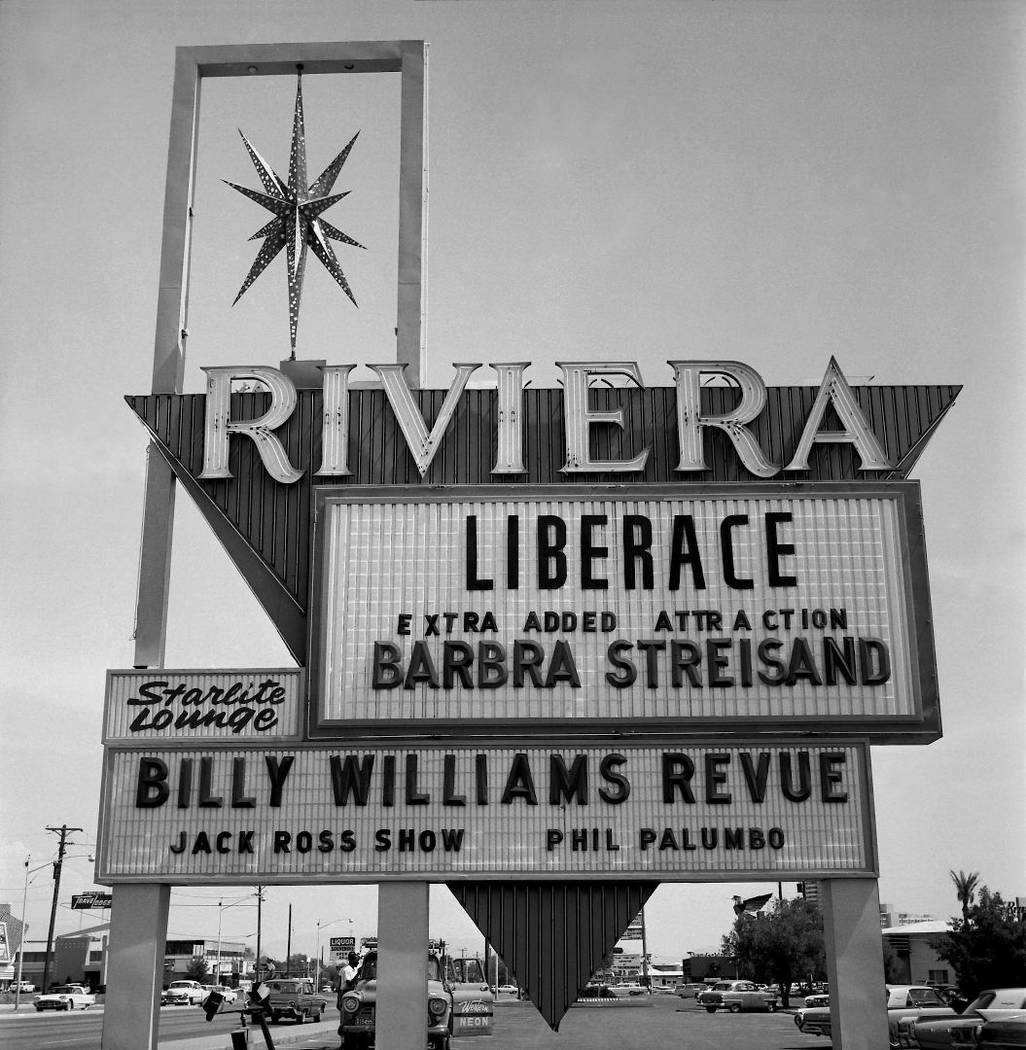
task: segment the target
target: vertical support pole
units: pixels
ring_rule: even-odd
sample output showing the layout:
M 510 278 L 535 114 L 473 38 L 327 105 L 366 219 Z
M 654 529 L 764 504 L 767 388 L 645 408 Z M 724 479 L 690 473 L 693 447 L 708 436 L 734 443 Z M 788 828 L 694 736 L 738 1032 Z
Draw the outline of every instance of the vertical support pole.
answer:
M 188 274 L 200 91 L 198 68 L 194 57 L 185 49 L 177 49 L 163 218 L 163 229 L 151 389 L 155 393 L 179 393 L 183 390 L 188 288 Z M 175 488 L 172 471 L 151 445 L 147 463 L 137 596 L 134 665 L 138 667 L 161 667 L 164 660 Z
M 427 961 L 429 894 L 427 882 L 379 883 L 378 896 L 378 969 L 375 1043 L 377 1050 L 423 1050 L 427 1040 Z
M 397 330 L 397 363 L 408 365 L 405 374 L 411 387 L 422 388 L 425 377 L 424 349 L 425 345 L 427 243 L 427 45 L 423 42 L 403 41 L 401 64 L 401 118 Z
M 821 881 L 825 942 L 830 998 L 831 1031 L 835 1050 L 877 1050 L 888 1045 L 888 1031 L 882 945 L 880 928 L 878 883 L 876 878 L 853 878 L 849 879 L 829 879 Z
M 114 993 L 106 999 L 101 1039 L 101 1050 L 158 1050 L 158 1022 L 170 893 L 170 886 L 165 884 L 116 884 L 112 891 L 110 942 L 108 950 L 107 980 Z

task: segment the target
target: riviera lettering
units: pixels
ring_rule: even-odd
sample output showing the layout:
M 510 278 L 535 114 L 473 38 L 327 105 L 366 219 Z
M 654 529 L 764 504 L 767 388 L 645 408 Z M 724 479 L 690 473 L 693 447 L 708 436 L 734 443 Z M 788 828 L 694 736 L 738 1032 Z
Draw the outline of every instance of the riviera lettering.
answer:
M 770 478 L 783 471 L 806 473 L 811 447 L 817 443 L 849 444 L 857 451 L 863 471 L 886 471 L 893 467 L 836 361 L 831 358 L 816 398 L 788 464 L 770 462 L 748 425 L 762 413 L 767 399 L 765 383 L 755 370 L 737 361 L 672 361 L 676 401 L 679 474 L 707 471 L 705 432 L 716 429 L 726 436 L 744 467 L 757 478 Z M 202 480 L 230 478 L 229 445 L 232 435 L 252 440 L 266 472 L 281 484 L 293 484 L 302 477 L 274 431 L 290 419 L 298 402 L 296 387 L 284 372 L 265 366 L 208 366 Z M 606 375 L 624 376 L 641 387 L 640 370 L 635 362 L 561 362 L 566 455 L 562 473 L 635 473 L 644 469 L 649 447 L 625 461 L 593 458 L 590 441 L 597 426 L 624 426 L 623 410 L 596 410 L 590 406 L 590 383 Z M 430 430 L 404 377 L 405 364 L 369 364 L 378 376 L 410 454 L 423 478 L 434 458 L 469 380 L 481 364 L 455 364 L 456 374 Z M 525 363 L 491 365 L 497 375 L 496 457 L 492 475 L 526 474 L 523 400 Z M 350 375 L 356 364 L 347 364 L 323 369 L 320 477 L 351 475 L 348 459 Z M 271 395 L 265 414 L 255 419 L 231 419 L 232 383 L 256 381 Z M 739 393 L 733 409 L 718 416 L 702 412 L 701 383 L 710 376 L 724 377 Z M 829 410 L 841 421 L 842 428 L 822 429 Z

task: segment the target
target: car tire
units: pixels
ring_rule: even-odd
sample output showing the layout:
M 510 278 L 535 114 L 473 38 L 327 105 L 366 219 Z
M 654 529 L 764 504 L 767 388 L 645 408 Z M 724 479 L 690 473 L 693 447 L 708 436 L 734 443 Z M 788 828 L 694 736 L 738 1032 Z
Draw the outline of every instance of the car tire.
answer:
M 767 1005 L 768 1012 L 776 1012 L 777 1008 L 776 1002 L 770 1001 Z
M 741 1012 L 741 1005 L 737 1003 L 731 1003 L 728 1008 L 730 1013 L 735 1014 Z
M 712 1005 L 708 1005 L 704 1008 L 710 1013 L 715 1013 L 717 1007 Z
M 42 1007 L 37 1005 L 35 1008 L 37 1013 L 38 1012 L 43 1012 L 43 1008 Z

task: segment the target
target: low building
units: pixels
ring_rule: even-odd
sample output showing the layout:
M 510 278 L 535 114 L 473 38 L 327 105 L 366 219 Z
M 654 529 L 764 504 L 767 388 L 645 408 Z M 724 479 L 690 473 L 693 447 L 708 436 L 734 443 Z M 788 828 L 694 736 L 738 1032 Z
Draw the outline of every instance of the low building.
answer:
M 12 915 L 10 903 L 0 903 L 0 990 L 6 990 L 17 977 L 17 968 L 18 954 L 21 948 L 22 934 L 22 922 Z
M 195 958 L 202 958 L 206 961 L 211 983 L 234 986 L 251 975 L 254 961 L 246 958 L 247 947 L 244 942 L 212 939 L 196 936 L 174 936 L 167 937 L 164 955 L 164 983 L 190 977 L 189 970 Z
M 210 982 L 234 986 L 251 975 L 253 961 L 246 958 L 247 949 L 244 942 L 171 935 L 165 943 L 165 967 L 163 982 L 165 986 L 172 980 L 189 978 L 188 971 L 195 957 L 202 957 L 206 962 Z M 104 988 L 106 984 L 109 923 L 99 925 L 60 935 L 54 939 L 49 971 L 49 983 L 83 983 L 95 991 Z M 46 941 L 26 939 L 24 959 L 22 965 L 22 979 L 41 989 L 46 956 Z M 14 971 L 16 976 L 17 964 L 15 960 Z
M 940 958 L 933 945 L 950 931 L 950 923 L 946 920 L 927 920 L 904 923 L 883 928 L 881 934 L 898 960 L 900 982 L 943 985 L 954 983 L 954 973 L 949 964 Z

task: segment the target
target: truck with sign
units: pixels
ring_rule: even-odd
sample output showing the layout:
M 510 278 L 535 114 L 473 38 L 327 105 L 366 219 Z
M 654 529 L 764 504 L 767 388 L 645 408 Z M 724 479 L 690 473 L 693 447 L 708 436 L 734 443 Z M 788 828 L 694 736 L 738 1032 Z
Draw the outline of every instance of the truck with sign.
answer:
M 451 959 L 433 947 L 427 953 L 427 1043 L 431 1050 L 449 1050 L 451 1036 L 492 1035 L 494 996 L 486 982 L 478 959 Z M 355 980 L 349 988 L 340 988 L 338 998 L 340 1021 L 341 1050 L 366 1050 L 374 1043 L 376 1024 L 376 993 L 379 956 L 375 949 L 363 955 Z

